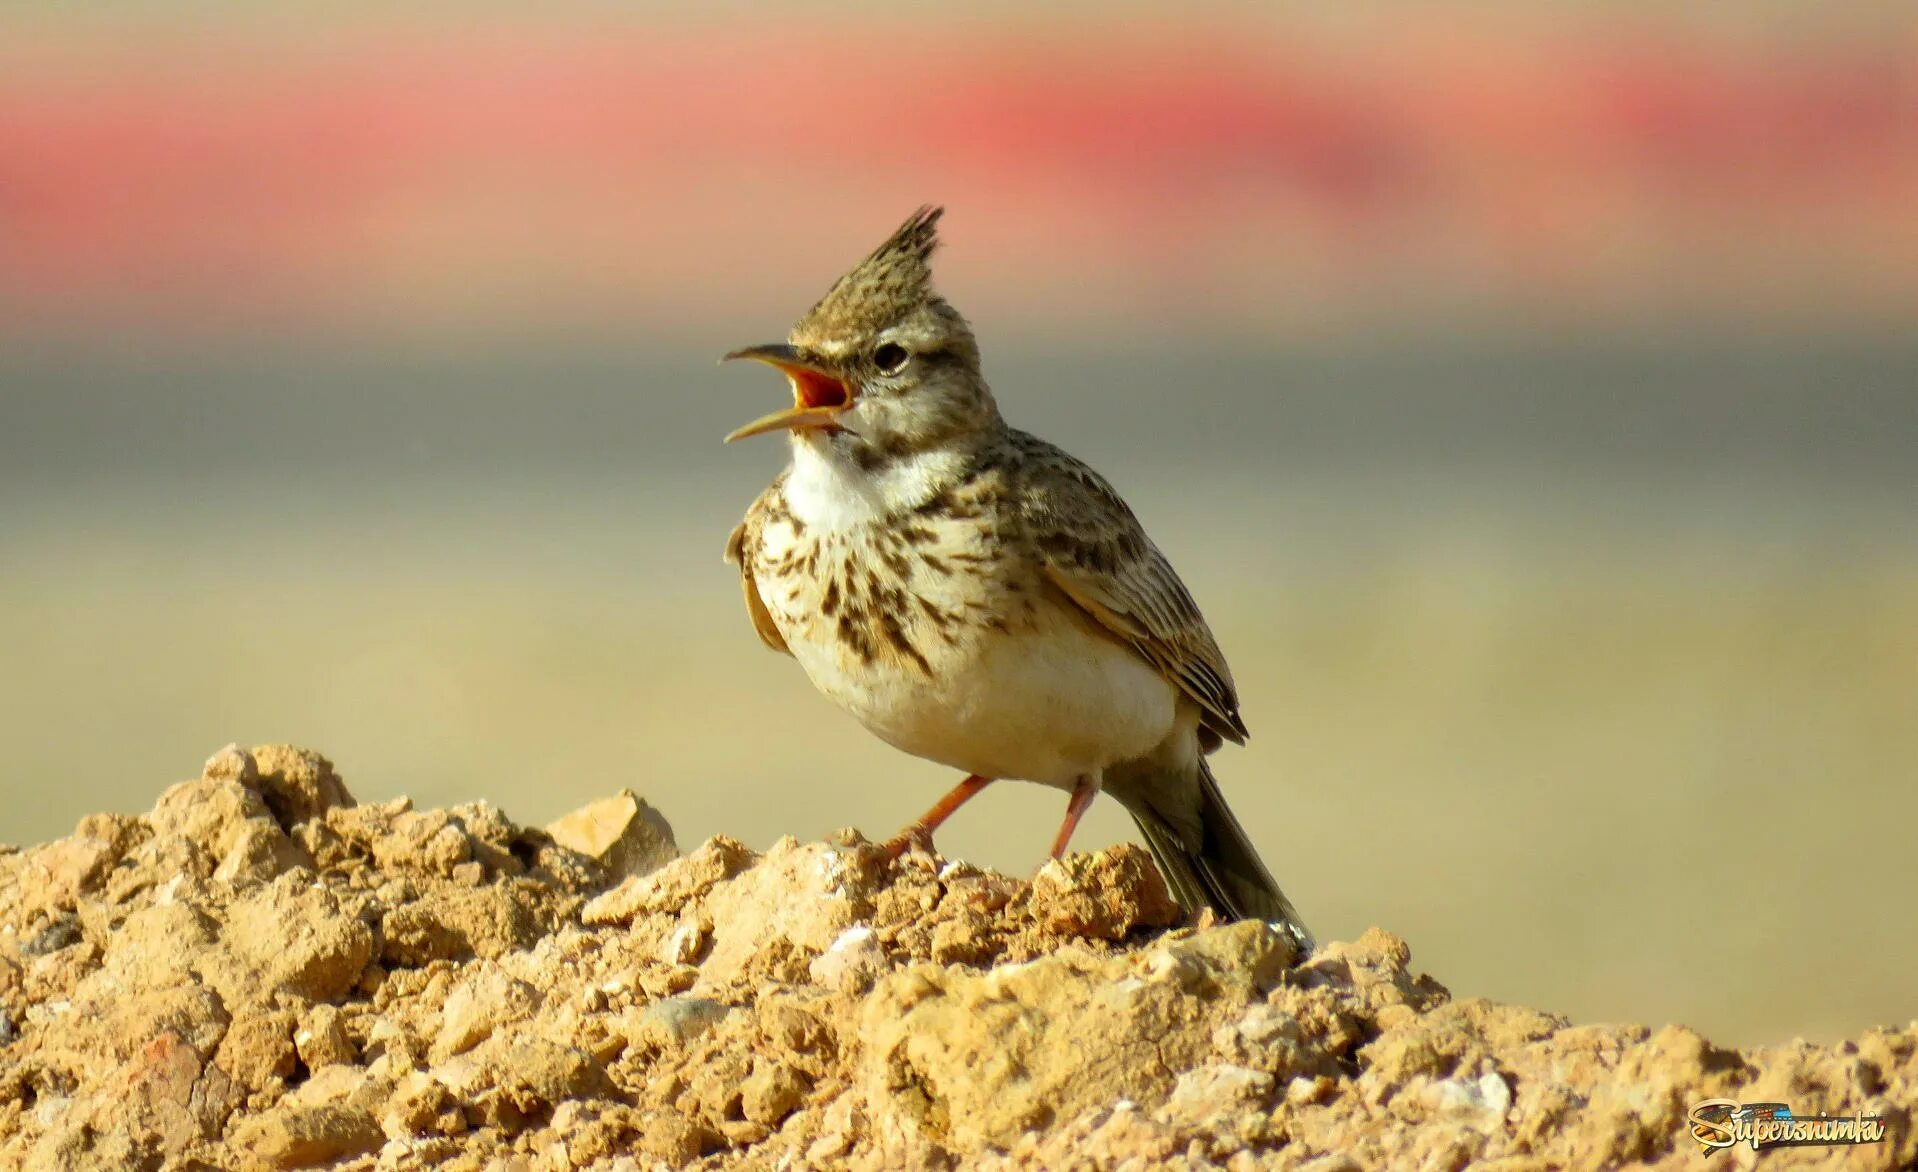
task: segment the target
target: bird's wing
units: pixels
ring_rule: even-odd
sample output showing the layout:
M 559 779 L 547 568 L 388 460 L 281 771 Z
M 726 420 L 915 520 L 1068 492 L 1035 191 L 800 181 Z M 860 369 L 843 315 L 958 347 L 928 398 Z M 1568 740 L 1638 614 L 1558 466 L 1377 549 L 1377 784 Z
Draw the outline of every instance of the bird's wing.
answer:
M 754 579 L 750 546 L 756 542 L 761 503 L 757 500 L 744 519 L 730 534 L 725 551 L 725 560 L 739 567 L 742 590 L 748 615 L 757 634 L 770 649 L 791 655 L 790 650 L 767 609 Z
M 1024 532 L 1046 575 L 1066 597 L 1152 663 L 1202 708 L 1202 726 L 1226 740 L 1243 743 L 1249 734 L 1240 715 L 1235 686 L 1226 661 L 1189 591 L 1117 492 L 1091 468 L 1057 448 L 1022 433 L 1014 433 L 1026 451 L 1020 464 L 1026 471 L 1018 492 Z

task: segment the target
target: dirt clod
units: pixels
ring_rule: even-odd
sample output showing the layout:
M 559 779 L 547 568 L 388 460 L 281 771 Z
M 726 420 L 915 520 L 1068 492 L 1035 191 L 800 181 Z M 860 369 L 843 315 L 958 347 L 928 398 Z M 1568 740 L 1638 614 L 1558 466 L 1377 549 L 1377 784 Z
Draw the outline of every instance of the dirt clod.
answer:
M 1917 1160 L 1918 1026 L 1873 1030 L 1838 1046 L 1725 1051 L 1685 1027 L 1575 1026 L 1549 1013 L 1452 995 L 1413 967 L 1405 943 L 1377 929 L 1301 958 L 1287 938 L 1258 923 L 1184 925 L 1145 853 L 1126 845 L 1045 865 L 1029 883 L 914 851 L 897 860 L 852 831 L 817 844 L 783 840 L 761 855 L 721 836 L 681 856 L 663 817 L 626 791 L 540 829 L 517 826 L 489 804 L 416 811 L 406 800 L 358 806 L 323 756 L 286 746 L 225 747 L 142 816 L 90 815 L 66 840 L 0 855 L 0 1166 L 32 1168 L 758 1168 L 1297 1168 L 1695 1166 L 1701 1154 L 1684 1132 L 1689 1104 L 1709 1096 L 1789 1104 L 1799 1113 L 1884 1114 L 1888 1140 L 1872 1149 L 1780 1149 L 1765 1166 L 1905 1167 Z

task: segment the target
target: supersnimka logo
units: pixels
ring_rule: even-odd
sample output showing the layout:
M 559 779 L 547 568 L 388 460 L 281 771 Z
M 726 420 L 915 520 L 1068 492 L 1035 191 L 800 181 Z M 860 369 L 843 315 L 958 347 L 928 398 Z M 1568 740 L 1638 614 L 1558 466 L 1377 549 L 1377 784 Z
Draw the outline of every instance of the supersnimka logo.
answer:
M 1747 1142 L 1756 1152 L 1778 1147 L 1857 1145 L 1883 1142 L 1887 1128 L 1884 1117 L 1859 1113 L 1850 1116 L 1796 1115 L 1786 1103 L 1743 1103 L 1729 1099 L 1707 1099 L 1691 1105 L 1688 1120 L 1689 1133 L 1706 1155 Z

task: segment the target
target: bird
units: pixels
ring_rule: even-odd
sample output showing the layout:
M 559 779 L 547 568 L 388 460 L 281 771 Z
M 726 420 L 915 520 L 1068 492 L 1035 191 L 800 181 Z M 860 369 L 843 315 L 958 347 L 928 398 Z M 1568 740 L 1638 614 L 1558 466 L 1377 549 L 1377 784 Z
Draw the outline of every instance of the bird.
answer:
M 1052 444 L 1007 424 L 983 373 L 972 326 L 933 286 L 931 265 L 943 209 L 927 205 L 836 281 L 780 343 L 749 346 L 724 356 L 770 364 L 788 379 L 794 404 L 739 427 L 725 441 L 784 432 L 792 458 L 730 534 L 724 556 L 738 571 L 750 624 L 767 646 L 794 658 L 816 689 L 888 745 L 967 775 L 922 817 L 885 845 L 896 856 L 916 845 L 930 848 L 938 826 L 995 780 L 1017 780 L 1055 787 L 1070 796 L 1050 854 L 1062 858 L 1082 815 L 1103 791 L 1131 814 L 1175 898 L 1189 914 L 1265 920 L 1309 953 L 1313 938 L 1226 803 L 1207 760 L 1225 741 L 1243 745 L 1248 735 L 1227 661 L 1189 591 L 1118 492 L 1092 468 Z

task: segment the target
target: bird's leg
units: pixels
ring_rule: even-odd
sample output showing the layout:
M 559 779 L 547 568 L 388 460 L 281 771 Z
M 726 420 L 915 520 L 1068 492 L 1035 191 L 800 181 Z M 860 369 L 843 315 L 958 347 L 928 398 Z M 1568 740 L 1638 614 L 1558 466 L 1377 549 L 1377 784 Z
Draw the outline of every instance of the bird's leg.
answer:
M 1080 778 L 1071 792 L 1065 817 L 1051 850 L 1051 859 L 1061 859 L 1080 820 L 1101 791 L 1102 785 L 1100 777 L 1095 774 Z
M 898 858 L 916 845 L 922 846 L 930 853 L 934 847 L 932 837 L 935 831 L 962 806 L 994 780 L 977 775 L 970 775 L 946 794 L 918 820 L 882 845 L 892 857 Z

